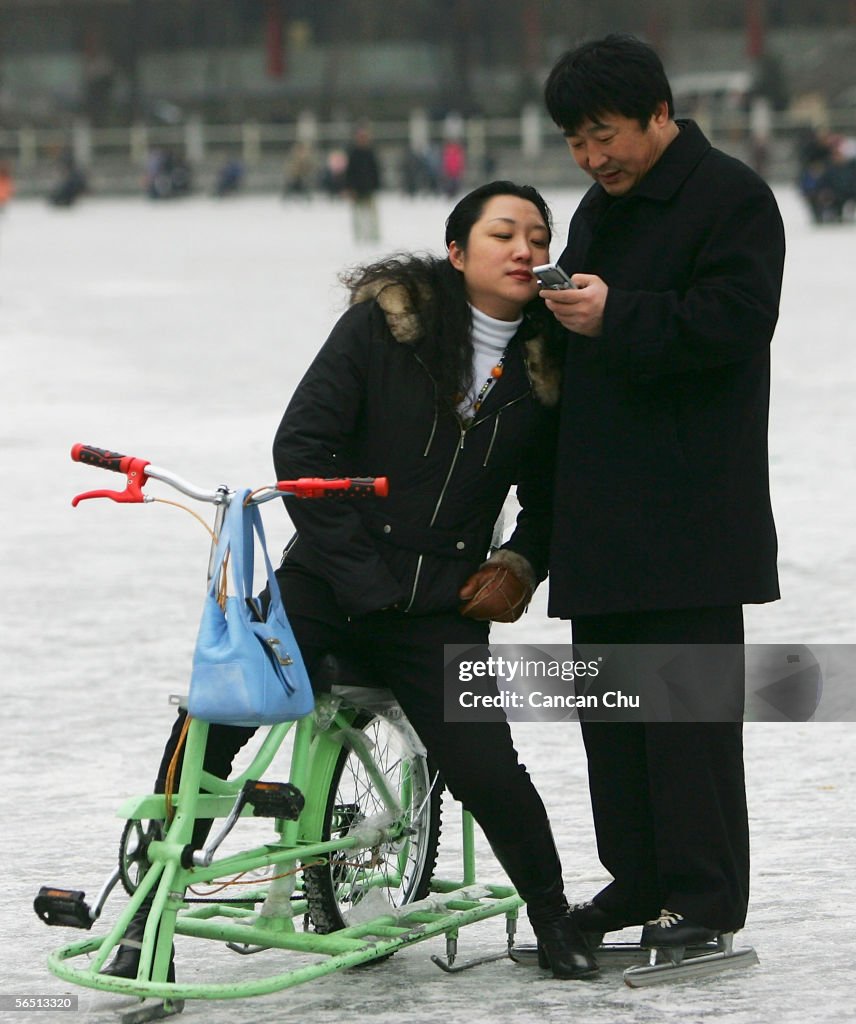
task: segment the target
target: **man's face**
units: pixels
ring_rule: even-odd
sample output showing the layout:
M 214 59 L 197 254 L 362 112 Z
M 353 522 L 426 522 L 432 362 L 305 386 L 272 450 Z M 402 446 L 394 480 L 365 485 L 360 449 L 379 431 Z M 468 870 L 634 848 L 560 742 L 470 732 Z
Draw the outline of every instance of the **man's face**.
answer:
M 664 102 L 643 129 L 637 120 L 619 114 L 605 113 L 595 121 L 585 120 L 574 133 L 566 133 L 566 139 L 571 153 L 579 166 L 613 196 L 624 195 L 637 185 L 659 159 L 665 149 L 678 133 L 677 127 L 669 115 L 667 106 Z

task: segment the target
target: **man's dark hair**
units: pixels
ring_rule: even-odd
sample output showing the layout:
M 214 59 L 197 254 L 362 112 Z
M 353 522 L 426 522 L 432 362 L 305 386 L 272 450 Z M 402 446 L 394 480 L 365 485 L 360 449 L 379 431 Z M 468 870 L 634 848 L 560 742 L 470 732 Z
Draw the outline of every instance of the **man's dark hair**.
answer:
M 659 56 L 650 46 L 631 35 L 612 34 L 601 39 L 588 42 L 564 54 L 553 67 L 545 85 L 545 101 L 550 116 L 566 134 L 575 134 L 586 120 L 595 122 L 611 112 L 637 120 L 644 130 L 659 106 L 666 101 L 670 117 L 675 116 L 671 89 Z

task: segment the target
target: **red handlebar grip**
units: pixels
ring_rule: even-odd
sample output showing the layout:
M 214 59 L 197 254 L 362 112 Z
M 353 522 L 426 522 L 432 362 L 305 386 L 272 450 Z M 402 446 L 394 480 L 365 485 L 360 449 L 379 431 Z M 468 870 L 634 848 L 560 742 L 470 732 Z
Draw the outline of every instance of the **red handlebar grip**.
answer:
M 126 489 L 122 492 L 106 490 L 89 491 L 76 496 L 72 501 L 72 505 L 76 507 L 80 501 L 90 498 L 103 497 L 119 502 L 128 503 L 143 503 L 146 499 L 141 490 L 147 479 L 146 468 L 150 463 L 146 460 L 78 443 L 71 448 L 71 457 L 73 461 L 85 463 L 103 469 L 125 473 L 127 477 Z
M 133 457 L 88 445 L 77 443 L 71 448 L 71 457 L 73 461 L 95 466 L 99 468 L 116 472 L 126 472 Z
M 388 495 L 388 477 L 350 478 L 315 478 L 307 477 L 288 481 L 277 481 L 276 489 L 303 498 L 318 498 L 348 496 L 364 496 L 373 495 L 384 497 Z
M 350 478 L 350 484 L 349 493 L 356 496 L 375 495 L 375 496 L 384 497 L 388 496 L 388 477 L 369 478 Z

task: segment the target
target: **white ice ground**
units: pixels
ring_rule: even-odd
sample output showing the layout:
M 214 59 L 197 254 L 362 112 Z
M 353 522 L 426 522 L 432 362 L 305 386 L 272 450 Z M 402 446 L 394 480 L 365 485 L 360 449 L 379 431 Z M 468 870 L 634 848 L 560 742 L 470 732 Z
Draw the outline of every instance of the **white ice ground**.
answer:
M 17 202 L 0 222 L 0 340 L 3 676 L 0 995 L 60 993 L 66 988 L 45 969 L 48 951 L 81 935 L 43 926 L 30 909 L 38 885 L 48 882 L 96 890 L 113 863 L 119 827 L 113 812 L 125 794 L 147 791 L 171 716 L 165 695 L 184 690 L 201 598 L 206 542 L 200 527 L 183 513 L 158 506 L 123 507 L 101 501 L 70 508 L 71 495 L 90 488 L 121 485 L 121 479 L 70 463 L 67 449 L 78 440 L 139 455 L 205 484 L 257 485 L 271 481 L 270 442 L 289 393 L 343 305 L 335 274 L 343 267 L 375 254 L 351 244 L 346 206 L 317 201 L 304 207 L 249 196 L 222 204 L 203 198 L 163 207 L 140 201 L 89 200 L 68 212 Z M 856 931 L 853 724 L 765 724 L 747 726 L 748 783 L 754 842 L 752 906 L 742 940 L 758 947 L 762 966 L 707 981 L 632 992 L 608 969 L 592 984 L 567 984 L 506 962 L 447 978 L 427 960 L 442 943 L 414 946 L 387 963 L 251 1002 L 189 1005 L 183 1020 L 208 1022 L 341 1021 L 509 1021 L 664 1022 L 711 1021 L 825 1024 L 854 1019 L 852 984 Z M 854 227 L 813 229 L 791 190 L 778 194 L 788 228 L 789 259 L 776 344 L 770 459 L 781 550 L 782 602 L 747 612 L 748 639 L 756 642 L 853 643 L 856 602 L 856 475 Z M 586 898 L 605 882 L 594 849 L 581 747 L 575 725 L 516 724 L 514 735 L 552 814 L 571 898 Z M 384 198 L 382 251 L 440 246 L 446 203 Z M 495 640 L 511 643 L 565 643 L 566 624 L 546 621 L 540 594 L 523 624 L 496 629 Z M 77 1020 L 109 1023 L 126 1001 L 80 988 Z M 502 943 L 502 925 L 494 920 L 462 932 L 461 955 L 488 952 Z M 557 253 L 578 192 L 549 195 L 557 215 Z M 280 509 L 268 505 L 267 524 L 273 550 L 289 535 Z M 189 980 L 204 966 L 199 955 L 180 943 L 179 970 Z M 264 964 L 217 953 L 226 970 L 264 970 Z M 0 1012 L 0 1021 L 44 1020 L 50 1015 Z M 485 854 L 484 874 L 499 871 Z M 447 859 L 455 849 L 450 826 Z

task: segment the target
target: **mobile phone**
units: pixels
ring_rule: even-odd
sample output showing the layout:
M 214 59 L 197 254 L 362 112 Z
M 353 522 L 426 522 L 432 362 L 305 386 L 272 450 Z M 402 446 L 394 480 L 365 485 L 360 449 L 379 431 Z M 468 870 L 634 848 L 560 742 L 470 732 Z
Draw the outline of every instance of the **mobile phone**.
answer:
M 532 272 L 539 282 L 542 288 L 552 290 L 562 290 L 576 287 L 562 268 L 557 265 L 551 264 L 548 264 L 534 267 Z

